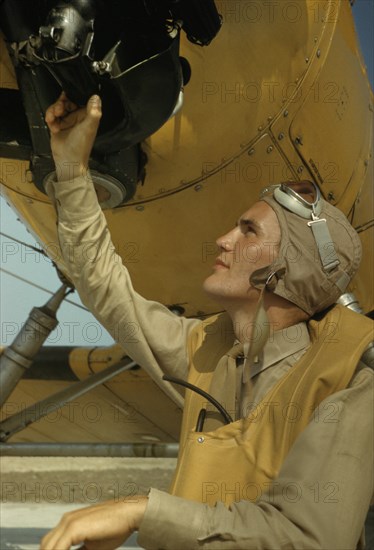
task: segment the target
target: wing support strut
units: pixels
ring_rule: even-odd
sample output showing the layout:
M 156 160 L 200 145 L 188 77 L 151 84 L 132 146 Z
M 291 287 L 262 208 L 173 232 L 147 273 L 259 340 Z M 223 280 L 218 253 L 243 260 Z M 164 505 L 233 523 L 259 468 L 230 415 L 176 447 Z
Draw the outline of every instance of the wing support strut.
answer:
M 117 375 L 136 366 L 136 362 L 130 361 L 126 359 L 99 372 L 90 376 L 84 380 L 75 383 L 71 386 L 44 399 L 30 406 L 18 413 L 9 417 L 0 423 L 0 441 L 3 442 L 16 433 L 24 429 L 29 425 L 37 421 L 41 418 L 62 407 L 66 404 L 85 394 L 92 389 L 108 381 Z

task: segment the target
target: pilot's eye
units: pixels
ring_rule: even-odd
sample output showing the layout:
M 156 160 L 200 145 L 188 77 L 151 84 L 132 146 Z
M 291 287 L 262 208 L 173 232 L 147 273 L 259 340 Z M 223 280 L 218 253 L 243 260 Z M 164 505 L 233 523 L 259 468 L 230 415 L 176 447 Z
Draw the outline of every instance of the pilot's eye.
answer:
M 251 234 L 256 234 L 255 230 L 252 224 L 248 223 L 242 223 L 241 226 L 241 230 L 244 235 Z

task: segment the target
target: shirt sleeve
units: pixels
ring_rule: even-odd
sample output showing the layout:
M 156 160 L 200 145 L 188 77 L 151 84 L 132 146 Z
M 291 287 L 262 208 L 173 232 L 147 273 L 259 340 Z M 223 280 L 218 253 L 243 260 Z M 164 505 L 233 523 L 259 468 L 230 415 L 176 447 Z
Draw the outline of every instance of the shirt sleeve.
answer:
M 151 490 L 145 516 L 140 526 L 138 543 L 147 550 L 203 549 L 226 550 L 244 549 L 249 550 L 300 550 L 304 549 L 345 550 L 356 549 L 364 523 L 373 491 L 373 370 L 364 367 L 355 377 L 352 386 L 325 399 L 315 411 L 308 426 L 297 439 L 286 458 L 278 477 L 272 484 L 268 493 L 262 495 L 256 503 L 241 501 L 233 504 L 227 509 L 221 502 L 213 507 L 172 496 L 157 490 Z M 216 460 L 225 460 L 223 455 Z
M 201 321 L 176 316 L 161 304 L 144 298 L 134 291 L 128 271 L 117 254 L 113 245 L 105 217 L 98 203 L 90 173 L 70 181 L 51 183 L 47 190 L 57 212 L 59 242 L 66 273 L 76 288 L 83 302 L 117 342 L 121 344 L 130 357 L 145 369 L 180 406 L 183 402 L 181 396 L 170 384 L 160 381 L 164 372 L 182 378 L 186 378 L 188 369 L 187 341 L 190 330 Z

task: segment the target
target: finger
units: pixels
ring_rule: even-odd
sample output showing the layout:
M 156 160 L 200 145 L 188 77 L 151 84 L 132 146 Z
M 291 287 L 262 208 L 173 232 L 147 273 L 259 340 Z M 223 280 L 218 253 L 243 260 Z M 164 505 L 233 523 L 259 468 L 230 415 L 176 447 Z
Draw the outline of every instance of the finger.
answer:
M 86 110 L 87 115 L 86 119 L 88 124 L 93 127 L 97 128 L 102 114 L 101 103 L 101 99 L 98 95 L 94 95 L 89 98 L 87 103 Z
M 65 91 L 62 91 L 56 102 L 62 102 L 64 105 L 67 112 L 71 112 L 78 109 L 79 107 L 78 105 L 71 100 L 70 100 Z
M 53 529 L 42 538 L 40 546 L 40 550 L 70 550 L 71 546 L 82 542 L 83 537 L 78 540 L 74 540 L 74 538 L 69 530 L 67 525 L 65 526 L 59 524 L 58 526 Z
M 63 104 L 65 113 L 69 113 L 79 109 L 79 106 L 71 100 L 68 97 L 65 91 L 63 91 L 60 95 L 58 99 L 56 100 L 56 104 L 59 103 Z
M 66 99 L 64 102 L 65 109 L 67 113 L 70 113 L 80 109 L 80 107 L 75 103 L 67 98 Z
M 45 116 L 45 120 L 49 126 L 50 123 L 52 125 L 56 118 L 55 111 L 55 103 L 54 103 L 47 108 Z
M 66 512 L 61 518 L 58 524 L 45 535 L 42 539 L 40 545 L 40 550 L 66 550 L 59 542 L 62 536 L 67 530 L 69 522 L 69 518 L 74 515 L 74 512 Z M 70 550 L 70 545 L 65 547 Z
M 41 539 L 40 544 L 40 550 L 50 550 L 54 548 L 53 543 L 54 539 L 56 539 L 55 532 L 56 532 L 56 528 L 55 528 L 50 531 Z
M 62 543 L 61 539 L 63 535 L 67 533 L 69 525 L 74 518 L 85 517 L 87 513 L 88 513 L 95 508 L 105 508 L 105 503 L 100 502 L 95 505 L 88 507 L 83 508 L 72 512 L 68 512 L 63 515 L 60 520 L 58 524 L 45 535 L 42 539 L 40 545 L 40 550 L 63 550 L 58 546 Z
M 60 118 L 65 116 L 65 115 L 75 111 L 79 108 L 75 103 L 68 99 L 65 92 L 63 91 L 58 98 L 52 105 L 48 107 L 45 117 L 47 124 L 53 124 L 55 122 L 56 118 Z
M 77 109 L 71 112 L 64 112 L 63 116 L 55 116 L 53 112 L 46 116 L 46 121 L 51 133 L 55 134 L 63 130 L 66 130 L 71 128 L 84 119 L 86 115 L 84 107 L 80 109 Z
M 58 121 L 59 130 L 67 130 L 73 127 L 79 123 L 80 122 L 84 120 L 85 116 L 85 109 L 80 109 L 78 110 L 67 114 L 63 117 L 61 117 Z
M 57 133 L 60 129 L 60 125 L 61 119 L 65 113 L 64 102 L 59 99 L 47 109 L 45 116 L 45 120 L 52 134 L 53 133 Z
M 66 99 L 61 98 L 61 95 L 52 106 L 51 112 L 52 111 L 55 117 L 59 117 L 63 116 L 66 112 Z
M 65 529 L 62 523 L 64 521 L 60 520 L 59 524 L 47 533 L 42 539 L 40 545 L 40 550 L 53 550 L 58 547 L 56 546 L 57 542 L 61 537 L 61 533 L 63 533 Z

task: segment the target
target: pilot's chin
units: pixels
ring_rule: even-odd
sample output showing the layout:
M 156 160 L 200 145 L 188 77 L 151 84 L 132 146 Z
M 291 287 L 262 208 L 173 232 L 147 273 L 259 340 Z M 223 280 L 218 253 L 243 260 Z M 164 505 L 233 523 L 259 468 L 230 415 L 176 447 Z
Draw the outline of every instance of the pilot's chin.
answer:
M 217 272 L 214 272 L 205 279 L 202 286 L 203 290 L 211 297 L 216 300 L 221 296 L 222 292 L 222 285 L 223 284 L 218 281 L 219 277 L 217 277 Z

